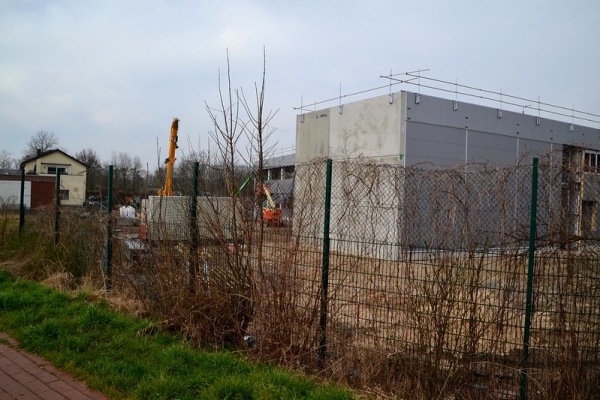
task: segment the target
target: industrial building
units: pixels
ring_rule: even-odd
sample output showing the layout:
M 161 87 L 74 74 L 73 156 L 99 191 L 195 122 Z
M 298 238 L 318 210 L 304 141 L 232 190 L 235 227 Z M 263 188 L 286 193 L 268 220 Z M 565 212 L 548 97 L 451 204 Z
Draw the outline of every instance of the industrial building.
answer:
M 306 186 L 300 166 L 313 160 L 327 158 L 335 160 L 362 160 L 407 168 L 431 169 L 479 163 L 500 168 L 514 166 L 536 157 L 551 157 L 551 163 L 564 170 L 563 177 L 564 190 L 553 199 L 565 212 L 569 233 L 576 235 L 587 234 L 598 235 L 598 178 L 600 158 L 600 129 L 550 119 L 515 111 L 511 111 L 417 93 L 402 91 L 359 101 L 304 113 L 297 116 L 296 153 L 296 192 Z M 416 228 L 409 232 L 402 225 L 402 215 L 383 219 L 375 238 L 390 243 L 401 244 L 403 240 L 411 240 L 410 245 L 421 245 L 432 240 Z M 355 220 L 352 227 L 342 223 L 332 223 L 332 239 L 351 240 L 353 235 L 363 234 L 368 222 L 366 213 L 364 219 Z M 405 199 L 397 195 L 389 197 L 397 204 L 388 204 L 388 213 L 400 213 Z M 404 176 L 393 184 L 408 187 L 410 176 Z M 332 204 L 342 205 L 344 201 L 333 192 Z M 378 187 L 378 196 L 385 198 L 387 189 Z M 527 198 L 522 198 L 519 205 L 526 207 Z M 424 219 L 421 225 L 430 225 L 432 221 Z M 422 204 L 427 205 L 426 193 L 422 197 Z M 498 239 L 491 236 L 485 239 L 492 242 Z M 316 234 L 322 227 L 315 227 Z M 460 234 L 458 225 L 455 234 Z
M 485 106 L 467 103 L 421 94 L 402 91 L 395 93 L 297 115 L 296 154 L 296 164 L 320 157 L 337 159 L 366 157 L 389 163 L 396 163 L 405 167 L 421 163 L 429 163 L 439 166 L 455 165 L 462 163 L 484 162 L 499 166 L 512 165 L 524 155 L 541 154 L 563 150 L 565 146 L 575 147 L 580 154 L 587 152 L 594 160 L 600 150 L 600 130 L 588 127 Z
M 289 222 L 291 215 L 291 211 L 293 208 L 293 198 L 295 167 L 295 154 L 291 153 L 271 157 L 264 162 L 263 171 L 263 180 L 268 186 L 272 196 L 278 207 L 282 208 L 282 216 L 285 223 Z

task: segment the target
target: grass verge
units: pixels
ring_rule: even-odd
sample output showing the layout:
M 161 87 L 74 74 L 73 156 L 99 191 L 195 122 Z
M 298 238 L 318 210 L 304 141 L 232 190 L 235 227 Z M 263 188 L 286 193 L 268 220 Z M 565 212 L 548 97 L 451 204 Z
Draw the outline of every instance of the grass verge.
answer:
M 178 337 L 149 328 L 154 326 L 150 320 L 137 319 L 112 311 L 103 301 L 91 301 L 83 294 L 74 298 L 34 282 L 17 279 L 6 271 L 0 271 L 0 329 L 17 339 L 23 349 L 40 355 L 86 382 L 88 386 L 116 399 L 348 399 L 353 396 L 345 389 L 330 385 L 320 385 L 304 377 L 272 366 L 256 365 L 248 362 L 236 354 L 222 351 L 216 352 L 199 351 L 188 346 Z

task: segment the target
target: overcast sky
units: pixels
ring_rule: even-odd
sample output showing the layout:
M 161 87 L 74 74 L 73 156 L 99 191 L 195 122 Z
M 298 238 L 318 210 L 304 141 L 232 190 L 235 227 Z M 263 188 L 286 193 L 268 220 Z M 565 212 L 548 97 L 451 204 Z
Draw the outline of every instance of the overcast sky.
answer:
M 28 140 L 41 129 L 56 133 L 62 149 L 73 154 L 85 148 L 94 148 L 103 161 L 109 161 L 112 152 L 125 152 L 138 157 L 152 169 L 158 164 L 157 144 L 164 158 L 168 150 L 168 135 L 173 116 L 180 119 L 179 141 L 182 152 L 205 149 L 212 126 L 204 105 L 218 106 L 218 73 L 226 69 L 226 49 L 229 49 L 233 86 L 251 95 L 262 74 L 263 48 L 266 52 L 266 109 L 277 111 L 271 143 L 281 148 L 295 145 L 295 107 L 338 96 L 355 92 L 387 84 L 379 75 L 427 68 L 426 76 L 541 101 L 600 115 L 600 0 L 413 1 L 373 0 L 318 1 L 216 0 L 113 1 L 69 0 L 62 1 L 0 0 L 0 149 L 9 150 L 16 159 L 22 156 Z M 344 103 L 388 92 L 384 90 L 344 99 Z M 417 90 L 410 86 L 396 86 L 394 90 Z M 599 128 L 600 123 L 574 121 Z

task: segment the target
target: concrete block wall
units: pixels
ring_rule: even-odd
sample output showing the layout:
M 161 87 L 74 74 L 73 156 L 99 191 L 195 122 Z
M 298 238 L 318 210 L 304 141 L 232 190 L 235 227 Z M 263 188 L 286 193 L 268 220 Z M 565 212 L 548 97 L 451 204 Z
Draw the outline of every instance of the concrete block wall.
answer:
M 146 225 L 147 239 L 156 240 L 186 241 L 190 239 L 190 216 L 191 198 L 187 196 L 152 196 L 142 201 L 141 212 L 141 223 Z M 199 227 L 200 239 L 217 240 L 230 240 L 232 236 L 231 232 L 232 228 L 233 211 L 231 199 L 227 197 L 206 197 L 202 196 L 197 199 L 198 203 L 197 218 Z

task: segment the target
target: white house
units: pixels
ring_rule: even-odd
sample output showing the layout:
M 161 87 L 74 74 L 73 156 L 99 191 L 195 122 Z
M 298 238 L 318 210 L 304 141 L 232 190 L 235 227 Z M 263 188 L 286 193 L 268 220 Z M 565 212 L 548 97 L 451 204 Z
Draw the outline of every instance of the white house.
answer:
M 64 152 L 58 149 L 54 149 L 44 152 L 40 152 L 34 157 L 24 160 L 21 164 L 21 168 L 24 168 L 27 175 L 50 176 L 56 176 L 60 171 L 60 190 L 61 204 L 66 205 L 83 205 L 86 195 L 86 174 L 88 166 L 84 163 Z

